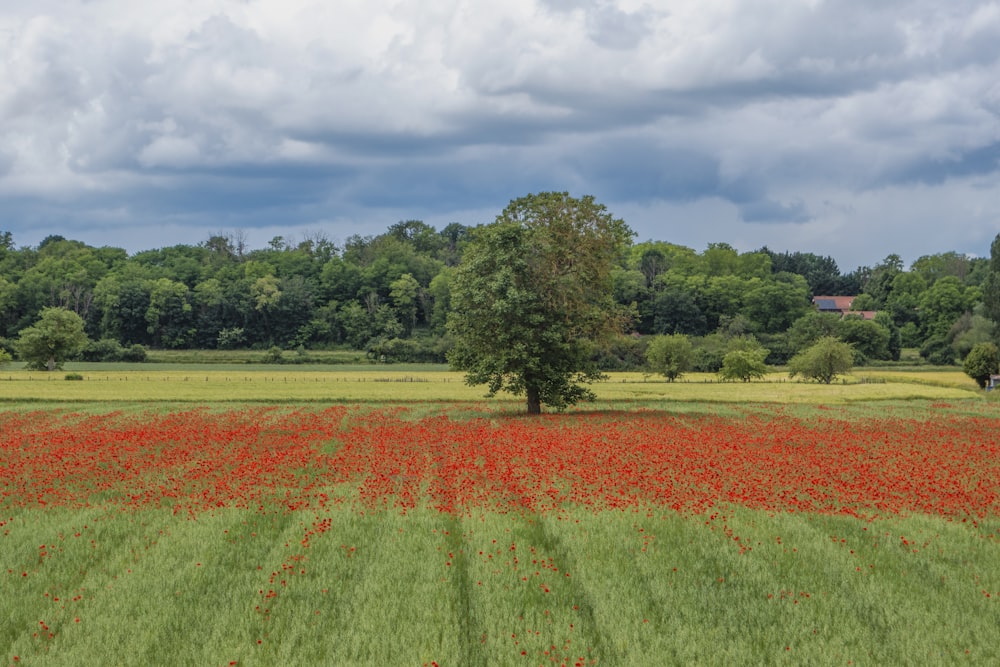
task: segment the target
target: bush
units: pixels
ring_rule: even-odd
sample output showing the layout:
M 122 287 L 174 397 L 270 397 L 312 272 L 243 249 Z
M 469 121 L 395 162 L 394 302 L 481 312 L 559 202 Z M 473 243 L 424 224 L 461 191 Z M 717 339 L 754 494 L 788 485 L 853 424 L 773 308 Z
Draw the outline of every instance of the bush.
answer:
M 64 380 L 71 381 L 81 381 L 84 379 L 82 375 L 78 373 L 69 373 L 64 376 Z
M 80 353 L 80 357 L 83 361 L 90 362 L 103 362 L 120 361 L 123 351 L 122 347 L 117 340 L 104 338 L 99 340 L 89 341 Z
M 632 371 L 639 370 L 645 367 L 645 352 L 648 342 L 648 338 L 626 335 L 615 337 L 607 346 L 598 348 L 591 357 L 601 371 Z
M 851 345 L 830 336 L 824 336 L 819 339 L 811 346 L 793 357 L 789 363 L 789 373 L 791 377 L 798 375 L 824 383 L 829 384 L 839 375 L 845 374 L 851 370 L 854 358 L 854 352 Z
M 405 338 L 395 338 L 387 339 L 377 338 L 371 341 L 367 347 L 366 354 L 371 361 L 378 363 L 446 363 L 446 356 L 450 341 L 436 337 Z
M 145 347 L 139 344 L 134 344 L 127 348 L 120 345 L 116 339 L 101 339 L 96 341 L 89 341 L 80 354 L 81 360 L 89 362 L 142 362 L 146 360 L 147 351 Z
M 694 372 L 709 373 L 717 373 L 722 369 L 724 357 L 726 353 L 726 338 L 718 333 L 714 333 L 692 341 L 694 348 L 691 367 Z
M 943 336 L 938 335 L 928 338 L 920 348 L 920 356 L 927 360 L 928 363 L 935 365 L 953 365 L 955 362 L 955 353 L 949 341 Z
M 4 366 L 12 361 L 12 356 L 4 349 L 0 348 L 0 366 Z
M 722 367 L 719 373 L 723 380 L 740 380 L 747 383 L 752 379 L 765 377 L 769 370 L 765 362 L 769 350 L 761 348 L 757 350 L 741 349 L 732 350 L 725 355 Z
M 668 381 L 672 382 L 690 370 L 692 365 L 693 349 L 690 339 L 685 334 L 674 334 L 672 335 L 659 335 L 652 338 L 648 345 L 646 352 L 646 359 L 651 370 L 666 377 Z
M 128 348 L 123 350 L 121 356 L 121 361 L 128 362 L 145 362 L 147 357 L 147 350 L 142 344 L 133 344 Z
M 1000 350 L 993 342 L 983 342 L 975 345 L 964 360 L 963 369 L 966 374 L 977 382 L 980 388 L 985 388 L 991 375 L 1000 373 Z

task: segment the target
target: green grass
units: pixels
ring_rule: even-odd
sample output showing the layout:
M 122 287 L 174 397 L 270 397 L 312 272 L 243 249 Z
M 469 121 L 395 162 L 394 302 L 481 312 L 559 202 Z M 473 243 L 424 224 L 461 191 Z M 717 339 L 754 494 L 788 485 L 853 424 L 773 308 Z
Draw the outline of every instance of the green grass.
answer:
M 4 504 L 0 485 L 0 664 L 31 665 L 481 665 L 998 664 L 1000 651 L 995 639 L 1000 589 L 1000 519 L 967 521 L 921 516 L 865 521 L 847 517 L 764 513 L 729 506 L 697 516 L 650 508 L 624 512 L 575 509 L 544 515 L 486 513 L 452 516 L 429 510 L 371 511 L 345 501 L 314 512 L 224 508 L 195 516 L 165 508 L 128 512 L 97 506 L 85 509 L 17 509 Z M 239 377 L 221 368 L 127 371 L 74 367 L 84 382 L 13 370 L 0 373 L 2 410 L 169 412 L 202 402 L 212 410 L 235 409 L 242 402 L 337 402 L 406 403 L 415 419 L 445 409 L 438 396 L 451 396 L 447 414 L 507 417 L 522 412 L 519 398 L 484 403 L 481 388 L 466 388 L 458 375 L 428 370 L 328 373 L 280 367 Z M 997 404 L 947 378 L 911 383 L 888 376 L 883 384 L 805 385 L 775 376 L 767 383 L 721 384 L 706 376 L 672 384 L 623 373 L 598 386 L 600 401 L 573 410 L 613 409 L 625 420 L 631 410 L 666 409 L 674 413 L 752 416 L 763 402 L 799 416 L 822 415 L 853 419 L 961 414 L 995 417 Z M 350 498 L 352 489 L 329 489 L 332 498 Z
M 996 521 L 978 525 L 924 517 L 865 522 L 846 518 L 766 514 L 734 509 L 703 517 L 646 512 L 594 514 L 582 511 L 542 516 L 484 515 L 455 518 L 430 511 L 361 513 L 341 507 L 314 515 L 225 510 L 191 519 L 162 511 L 110 515 L 100 511 L 9 511 L 0 530 L 4 569 L 0 573 L 4 620 L 0 627 L 0 656 L 27 665 L 163 664 L 178 665 L 283 665 L 292 664 L 413 665 L 636 664 L 996 664 L 1000 651 L 995 639 L 1000 573 Z

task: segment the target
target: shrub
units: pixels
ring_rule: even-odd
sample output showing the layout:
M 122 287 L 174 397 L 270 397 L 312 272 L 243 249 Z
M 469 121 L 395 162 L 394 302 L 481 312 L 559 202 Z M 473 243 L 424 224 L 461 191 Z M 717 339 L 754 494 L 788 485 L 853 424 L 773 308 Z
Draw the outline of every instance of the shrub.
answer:
M 966 374 L 977 382 L 980 388 L 985 388 L 991 375 L 1000 373 L 1000 350 L 993 342 L 983 342 L 975 345 L 964 360 L 963 369 Z
M 88 362 L 101 362 L 120 361 L 123 351 L 122 347 L 117 340 L 105 338 L 99 340 L 89 341 L 80 353 L 81 360 Z
M 839 375 L 845 374 L 851 370 L 853 364 L 854 352 L 851 345 L 831 336 L 824 336 L 819 339 L 811 346 L 793 357 L 789 363 L 789 373 L 791 377 L 798 375 L 824 383 L 829 384 Z
M 927 360 L 928 363 L 935 365 L 953 365 L 955 362 L 955 353 L 949 341 L 944 336 L 936 335 L 926 340 L 920 349 L 920 356 Z
M 126 349 L 123 349 L 121 355 L 121 361 L 130 362 L 142 362 L 146 361 L 147 355 L 147 350 L 142 344 L 134 344 Z
M 768 350 L 761 348 L 757 350 L 736 349 L 729 352 L 724 357 L 720 375 L 725 380 L 740 380 L 748 383 L 751 379 L 764 377 L 769 370 L 765 362 Z
M 645 356 L 651 370 L 666 377 L 668 381 L 672 382 L 691 369 L 693 357 L 693 347 L 689 338 L 685 334 L 657 335 L 649 342 Z

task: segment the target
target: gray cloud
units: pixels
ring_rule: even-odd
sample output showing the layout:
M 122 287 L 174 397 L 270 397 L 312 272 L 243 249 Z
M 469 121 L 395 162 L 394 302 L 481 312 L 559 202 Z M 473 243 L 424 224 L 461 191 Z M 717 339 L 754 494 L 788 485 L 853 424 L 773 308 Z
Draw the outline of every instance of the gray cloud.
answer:
M 710 240 L 795 249 L 789 243 L 833 248 L 838 239 L 866 236 L 884 247 L 863 251 L 846 244 L 843 253 L 911 256 L 946 250 L 985 252 L 1000 221 L 1000 3 L 985 0 L 787 1 L 694 0 L 663 5 L 625 0 L 556 0 L 488 5 L 463 0 L 435 0 L 417 5 L 319 3 L 313 0 L 166 2 L 140 6 L 120 0 L 73 2 L 0 3 L 0 202 L 16 242 L 30 243 L 51 232 L 102 243 L 147 235 L 121 233 L 126 228 L 188 229 L 198 238 L 223 226 L 266 229 L 340 227 L 377 233 L 400 217 L 450 221 L 461 213 L 497 211 L 512 197 L 549 188 L 589 194 L 630 213 L 633 228 L 700 248 Z M 938 236 L 939 222 L 907 206 L 921 200 L 925 212 L 947 201 L 953 235 Z M 872 234 L 897 216 L 907 222 L 892 235 Z M 685 218 L 667 225 L 663 215 Z

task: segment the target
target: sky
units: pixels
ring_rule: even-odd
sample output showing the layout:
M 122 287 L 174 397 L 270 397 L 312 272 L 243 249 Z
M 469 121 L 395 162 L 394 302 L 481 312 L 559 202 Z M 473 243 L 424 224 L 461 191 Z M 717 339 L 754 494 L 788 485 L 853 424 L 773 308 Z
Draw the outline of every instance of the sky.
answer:
M 844 273 L 896 253 L 908 264 L 923 255 L 949 251 L 985 256 L 1000 229 L 1000 2 L 965 0 L 677 0 L 653 2 L 634 0 L 156 0 L 0 0 L 0 229 L 12 232 L 16 246 L 34 246 L 50 234 L 134 251 L 204 242 L 213 234 L 239 234 L 254 249 L 281 235 L 287 240 L 377 235 L 399 220 L 421 220 L 440 229 L 451 221 L 471 225 L 491 222 L 510 200 L 542 190 L 593 196 L 636 232 L 636 240 L 662 240 L 701 250 L 722 241 L 744 251 L 767 248 L 832 256 Z

